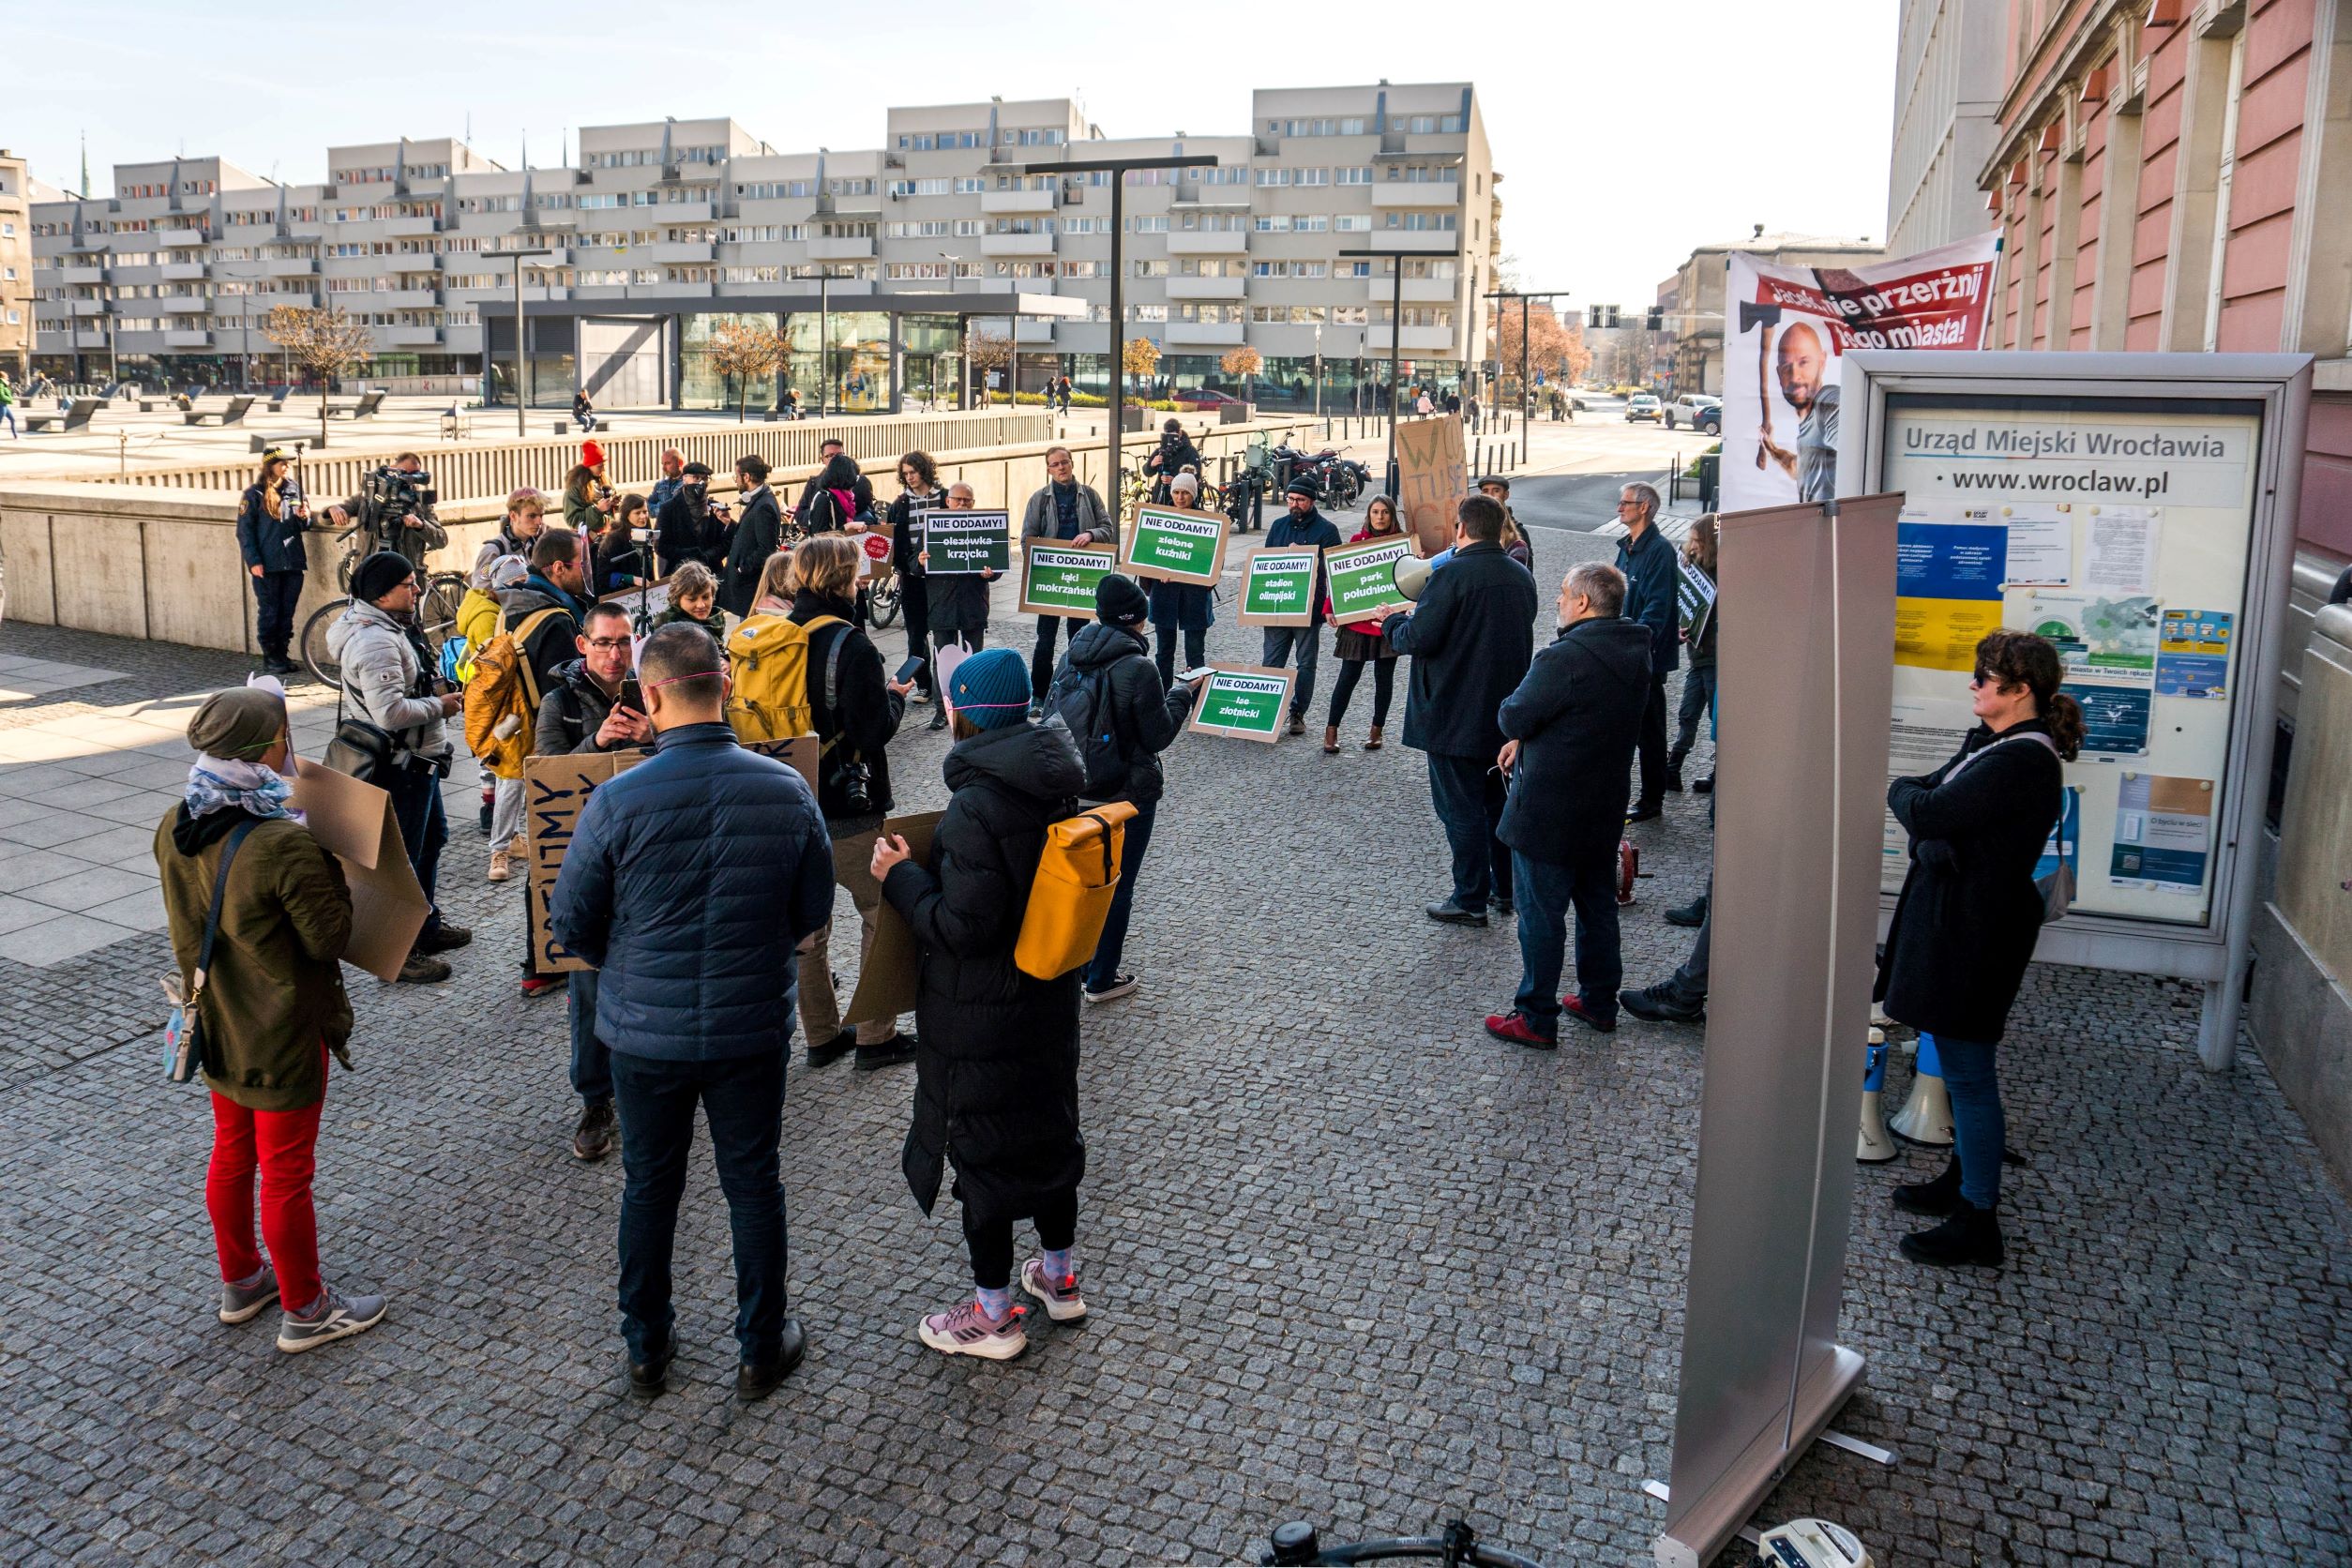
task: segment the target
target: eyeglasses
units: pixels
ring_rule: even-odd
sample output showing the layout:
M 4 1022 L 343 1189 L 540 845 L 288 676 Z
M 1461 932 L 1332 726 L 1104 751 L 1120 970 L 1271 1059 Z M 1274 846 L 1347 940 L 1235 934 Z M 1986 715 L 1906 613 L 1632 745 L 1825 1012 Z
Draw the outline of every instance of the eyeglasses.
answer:
M 1643 505 L 1641 502 L 1630 498 L 1621 500 L 1617 504 L 1618 509 L 1624 509 L 1630 507 L 1637 507 Z
M 630 647 L 630 638 L 594 638 L 588 640 L 588 646 L 593 649 L 608 651 Z

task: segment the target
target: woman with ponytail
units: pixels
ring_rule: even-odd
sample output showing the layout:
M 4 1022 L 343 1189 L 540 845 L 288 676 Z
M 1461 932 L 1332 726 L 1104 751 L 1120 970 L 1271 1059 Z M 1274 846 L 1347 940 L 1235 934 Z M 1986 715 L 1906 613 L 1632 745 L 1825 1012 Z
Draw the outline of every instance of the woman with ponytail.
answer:
M 2079 705 L 2059 691 L 2063 664 L 2050 641 L 2024 631 L 2000 628 L 1978 643 L 1970 686 L 1975 727 L 1952 760 L 1927 776 L 1898 778 L 1889 787 L 1889 808 L 1911 837 L 1911 859 L 1880 962 L 1877 992 L 1889 1017 L 1933 1035 L 1951 1098 L 1955 1129 L 1954 1156 L 1942 1176 L 1894 1189 L 1896 1207 L 1943 1219 L 1943 1224 L 1903 1239 L 1903 1254 L 1920 1262 L 1998 1267 L 2004 1255 L 1996 1209 L 2006 1130 L 1995 1070 L 1995 1053 L 2043 921 L 2044 899 L 2034 880 L 2035 866 L 2063 807 L 2063 762 L 2076 758 L 2084 736 Z

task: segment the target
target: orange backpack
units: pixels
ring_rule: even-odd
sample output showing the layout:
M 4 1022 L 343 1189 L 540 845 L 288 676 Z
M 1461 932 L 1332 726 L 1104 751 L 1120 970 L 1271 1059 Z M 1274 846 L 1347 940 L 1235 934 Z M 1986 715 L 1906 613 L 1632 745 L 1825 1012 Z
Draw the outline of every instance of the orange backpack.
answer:
M 1043 980 L 1056 979 L 1089 962 L 1098 945 L 1121 876 L 1124 825 L 1138 811 L 1133 802 L 1121 801 L 1099 806 L 1049 825 L 1017 943 L 1015 960 L 1020 972 Z
M 535 673 L 524 652 L 527 640 L 548 617 L 561 612 L 552 607 L 535 611 L 509 629 L 501 611 L 499 632 L 471 656 L 475 673 L 465 686 L 464 731 L 467 744 L 482 765 L 500 777 L 518 778 L 534 747 L 535 716 L 541 697 Z

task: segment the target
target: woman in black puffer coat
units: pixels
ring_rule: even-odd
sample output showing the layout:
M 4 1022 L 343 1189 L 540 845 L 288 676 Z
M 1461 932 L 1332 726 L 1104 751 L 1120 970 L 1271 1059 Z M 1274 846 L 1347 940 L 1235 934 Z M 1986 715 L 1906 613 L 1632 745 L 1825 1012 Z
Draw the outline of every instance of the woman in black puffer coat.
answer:
M 1042 981 L 1019 972 L 1013 957 L 1048 826 L 1075 812 L 1085 768 L 1065 733 L 1028 722 L 1029 674 L 1018 652 L 992 648 L 962 660 L 948 684 L 957 738 L 943 766 L 952 799 L 936 831 L 928 867 L 909 859 L 904 839 L 887 836 L 877 842 L 872 863 L 886 899 L 907 920 L 923 949 L 917 1005 L 917 1087 L 901 1163 L 912 1191 L 927 1214 L 951 1160 L 977 1289 L 974 1298 L 921 1320 L 918 1336 L 942 1352 L 1009 1360 L 1027 1347 L 1020 1313 L 1012 1306 L 1013 1225 L 1033 1218 L 1045 1254 L 1023 1264 L 1019 1284 L 1058 1322 L 1085 1315 L 1071 1255 L 1085 1154 L 1078 1107 L 1079 972 Z

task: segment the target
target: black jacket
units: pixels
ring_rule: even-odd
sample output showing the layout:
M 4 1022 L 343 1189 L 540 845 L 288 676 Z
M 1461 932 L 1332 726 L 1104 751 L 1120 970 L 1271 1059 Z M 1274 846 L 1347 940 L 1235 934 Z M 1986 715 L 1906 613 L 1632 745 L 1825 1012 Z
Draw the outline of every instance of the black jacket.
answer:
M 1146 460 L 1145 471 L 1163 479 L 1171 479 L 1188 465 L 1198 469 L 1203 464 L 1201 455 L 1188 434 L 1180 430 L 1175 432 L 1162 432 L 1158 448 Z
M 718 591 L 719 605 L 738 616 L 747 616 L 758 595 L 760 580 L 767 560 L 780 547 L 782 513 L 772 492 L 763 487 L 741 506 Z
M 1498 835 L 1505 844 L 1535 860 L 1565 865 L 1618 842 L 1623 824 L 1627 777 L 1650 689 L 1650 641 L 1646 628 L 1618 618 L 1578 621 L 1535 656 L 1524 680 L 1499 710 L 1501 734 L 1521 744 Z
M 535 722 L 533 755 L 543 756 L 640 748 L 633 741 L 599 746 L 596 736 L 615 703 L 587 673 L 584 658 L 577 658 L 555 671 L 555 684 L 544 689 Z M 636 680 L 632 675 L 623 684 L 623 694 L 631 694 Z M 642 712 L 641 696 L 631 704 Z
M 923 949 L 917 1005 L 917 1084 L 901 1166 L 914 1198 L 928 1214 L 941 1185 L 943 1162 L 952 1158 L 967 1222 L 981 1225 L 1034 1215 L 1039 1202 L 1071 1192 L 1084 1175 L 1085 1147 L 1078 1123 L 1079 971 L 1045 982 L 1020 972 L 1013 957 L 1048 823 L 1074 813 L 1084 770 L 1065 733 L 1023 723 L 980 733 L 953 746 L 942 768 L 952 797 L 936 831 L 930 867 L 904 861 L 884 880 L 883 895 L 908 922 Z
M 1336 527 L 1318 510 L 1311 510 L 1301 518 L 1288 512 L 1287 507 L 1268 527 L 1264 549 L 1313 545 L 1326 550 L 1339 546 L 1342 541 Z M 1325 606 L 1329 596 L 1327 573 L 1319 556 L 1312 605 L 1311 629 L 1325 624 Z
M 1651 678 L 1660 680 L 1679 666 L 1680 640 L 1678 596 L 1680 566 L 1678 553 L 1653 525 L 1645 530 L 1641 543 L 1633 547 L 1621 539 L 1616 565 L 1628 580 L 1622 613 L 1625 619 L 1642 623 L 1651 630 L 1652 641 Z
M 849 516 L 843 516 L 840 503 L 830 490 L 822 490 L 808 501 L 801 519 L 807 531 L 813 533 L 843 531 L 850 521 L 872 518 L 874 514 L 867 489 L 862 486 L 852 498 L 858 503 L 857 510 Z
M 1051 684 L 1056 706 L 1065 690 L 1101 671 L 1110 684 L 1115 731 L 1127 769 L 1124 780 L 1103 799 L 1132 801 L 1140 806 L 1160 800 L 1165 792 L 1164 771 L 1158 755 L 1176 740 L 1190 716 L 1193 695 L 1187 686 L 1164 687 L 1141 631 L 1097 622 L 1084 626 L 1073 638 Z
M 946 508 L 944 489 L 921 496 L 912 491 L 903 493 L 890 504 L 884 520 L 892 529 L 892 562 L 894 570 L 917 592 L 927 573 L 917 557 L 921 547 L 911 525 L 916 512 Z
M 1888 791 L 1889 808 L 1912 837 L 1911 858 L 1880 960 L 1876 995 L 1891 1018 L 1929 1033 L 1985 1043 L 1998 1043 L 2041 931 L 2044 902 L 2033 881 L 2034 867 L 2063 807 L 2063 767 L 2052 747 L 2021 735 L 2048 731 L 2041 720 L 2028 720 L 1995 737 L 1983 725 L 1970 732 L 1955 759 L 1927 776 L 1894 779 Z M 1954 775 L 1962 759 L 1982 753 Z
M 794 508 L 794 516 L 804 526 L 814 530 L 821 526 L 811 519 L 811 505 L 823 490 L 822 469 L 819 474 L 810 476 L 806 482 Z M 871 516 L 874 512 L 874 497 L 870 479 L 861 473 L 852 490 L 858 516 Z
M 715 576 L 723 576 L 727 560 L 728 526 L 708 513 L 707 491 L 696 487 L 683 487 L 661 505 L 656 517 L 656 548 L 661 575 L 667 577 L 686 561 L 697 561 L 712 570 Z
M 541 623 L 525 641 L 522 652 L 531 668 L 541 701 L 561 683 L 560 668 L 580 657 L 576 642 L 580 626 L 570 606 L 535 572 L 522 585 L 500 593 L 502 632 L 518 628 L 530 615 L 550 608 L 559 611 Z
M 935 641 L 942 643 L 955 641 L 955 632 L 983 633 L 988 625 L 992 581 L 977 573 L 927 574 L 918 564 L 915 567 L 921 590 L 925 594 L 928 626 Z M 920 549 L 921 541 L 915 541 L 910 554 Z
M 902 720 L 906 700 L 887 686 L 882 657 L 872 642 L 854 624 L 854 607 L 848 601 L 825 598 L 805 590 L 796 595 L 787 619 L 799 626 L 827 615 L 839 618 L 846 625 L 822 626 L 808 635 L 807 675 L 814 730 L 822 741 L 835 745 L 820 766 L 820 804 L 829 823 L 878 817 L 895 807 L 890 786 L 887 746 Z M 844 746 L 869 767 L 872 811 L 852 818 L 830 761 Z M 837 705 L 825 702 L 826 672 L 837 646 L 840 659 L 835 675 Z
M 310 526 L 308 520 L 290 514 L 273 520 L 267 514 L 263 487 L 257 484 L 246 490 L 236 523 L 236 533 L 243 563 L 248 569 L 259 565 L 268 573 L 307 571 L 307 550 L 301 535 Z
M 1397 653 L 1412 656 L 1403 740 L 1406 746 L 1441 755 L 1495 759 L 1504 740 L 1496 716 L 1501 704 L 1519 686 L 1531 661 L 1538 595 L 1531 576 L 1492 542 L 1475 542 L 1457 549 L 1449 562 L 1431 576 L 1414 612 L 1387 622 L 1387 641 Z

